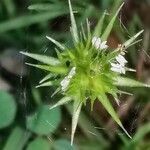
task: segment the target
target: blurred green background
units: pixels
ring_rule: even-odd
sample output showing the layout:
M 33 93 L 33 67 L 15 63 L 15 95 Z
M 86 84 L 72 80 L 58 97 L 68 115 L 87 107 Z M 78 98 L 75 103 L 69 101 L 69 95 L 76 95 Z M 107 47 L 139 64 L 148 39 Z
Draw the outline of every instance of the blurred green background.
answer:
M 50 97 L 55 88 L 34 88 L 45 73 L 37 69 L 26 66 L 24 62 L 28 60 L 18 52 L 25 51 L 55 56 L 56 54 L 54 45 L 46 39 L 45 35 L 49 35 L 59 41 L 66 44 L 70 44 L 70 24 L 68 4 L 68 0 L 1 0 L 0 3 L 0 149 L 5 150 L 112 150 L 150 150 L 150 89 L 142 88 L 133 88 L 127 91 L 133 93 L 133 96 L 120 95 L 121 104 L 120 107 L 114 106 L 118 113 L 127 131 L 134 137 L 130 140 L 120 129 L 98 102 L 94 104 L 94 109 L 91 113 L 89 104 L 82 110 L 75 138 L 74 146 L 70 147 L 71 119 L 72 108 L 68 105 L 50 111 L 48 106 L 60 100 L 61 95 Z M 143 40 L 139 43 L 129 48 L 127 57 L 129 61 L 128 66 L 132 68 L 136 68 L 136 73 L 128 73 L 128 75 L 144 82 L 150 84 L 150 0 L 124 0 L 125 3 L 119 15 L 116 23 L 108 41 L 108 45 L 113 48 L 126 39 L 144 28 Z M 90 21 L 91 28 L 94 27 L 102 13 L 107 9 L 108 18 L 105 22 L 106 26 L 109 21 L 109 14 L 115 12 L 123 0 L 72 0 L 72 4 L 78 25 L 85 24 L 86 18 Z

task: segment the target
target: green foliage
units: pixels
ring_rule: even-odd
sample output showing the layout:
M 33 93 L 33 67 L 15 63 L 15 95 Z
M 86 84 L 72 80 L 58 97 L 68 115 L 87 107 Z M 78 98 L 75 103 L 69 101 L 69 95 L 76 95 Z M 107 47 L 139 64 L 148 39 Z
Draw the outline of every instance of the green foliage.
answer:
M 24 96 L 27 96 L 28 101 L 22 99 L 18 102 L 18 97 L 16 98 L 18 109 L 17 119 L 14 121 L 15 113 L 9 114 L 16 105 L 12 99 L 11 110 L 8 106 L 7 100 L 0 105 L 0 128 L 2 128 L 0 135 L 0 149 L 2 148 L 5 142 L 4 150 L 40 149 L 44 149 L 44 148 L 56 150 L 62 149 L 101 150 L 109 149 L 108 146 L 112 147 L 114 143 L 109 138 L 105 139 L 103 136 L 103 132 L 106 138 L 110 131 L 108 130 L 95 128 L 95 125 L 104 127 L 108 125 L 107 121 L 102 122 L 106 113 L 100 114 L 98 113 L 93 115 L 97 110 L 97 106 L 93 113 L 88 114 L 87 108 L 80 112 L 80 107 L 84 105 L 91 99 L 91 109 L 92 111 L 95 99 L 99 100 L 103 105 L 107 111 L 118 124 L 124 129 L 119 118 L 107 96 L 108 92 L 116 99 L 120 93 L 128 93 L 119 90 L 120 86 L 131 87 L 150 87 L 148 85 L 135 80 L 109 73 L 93 79 L 94 81 L 89 81 L 91 83 L 95 83 L 95 90 L 89 90 L 94 86 L 91 84 L 88 86 L 89 80 L 83 72 L 77 78 L 74 76 L 71 81 L 67 92 L 62 91 L 60 83 L 67 75 L 73 66 L 76 64 L 82 68 L 79 72 L 83 69 L 87 74 L 88 62 L 92 61 L 91 57 L 97 56 L 97 52 L 91 45 L 91 40 L 93 36 L 108 36 L 113 28 L 111 36 L 115 33 L 120 42 L 126 40 L 125 35 L 129 29 L 127 37 L 131 38 L 125 42 L 123 42 L 122 47 L 124 50 L 131 47 L 132 49 L 127 51 L 131 66 L 135 66 L 137 62 L 137 50 L 140 46 L 134 45 L 142 40 L 135 40 L 143 31 L 140 31 L 142 26 L 143 26 L 141 22 L 132 20 L 126 31 L 122 35 L 122 29 L 115 24 L 117 15 L 117 10 L 121 4 L 122 0 L 113 1 L 113 0 L 92 1 L 88 0 L 83 1 L 77 0 L 73 1 L 73 10 L 70 2 L 71 33 L 73 36 L 74 45 L 69 43 L 70 39 L 70 36 L 66 30 L 69 25 L 64 23 L 68 17 L 69 8 L 66 0 L 30 0 L 30 2 L 24 3 L 17 3 L 20 1 L 6 0 L 2 0 L 0 3 L 0 29 L 1 49 L 5 51 L 3 48 L 15 47 L 19 50 L 23 48 L 26 51 L 30 51 L 31 53 L 23 53 L 23 54 L 43 63 L 43 64 L 28 64 L 28 65 L 39 68 L 48 73 L 39 83 L 38 87 L 46 86 L 46 87 L 41 89 L 35 89 L 33 82 L 39 79 L 40 73 L 31 73 L 26 83 Z M 48 129 L 52 130 L 50 126 L 45 128 L 45 121 L 42 122 L 41 118 L 47 119 L 53 118 L 52 115 L 57 118 L 57 110 L 56 115 L 52 112 L 53 108 L 74 101 L 74 111 L 70 104 L 62 109 L 67 109 L 69 113 L 73 115 L 72 132 L 72 142 L 77 122 L 80 129 L 77 136 L 76 142 L 79 146 L 77 147 L 70 146 L 70 143 L 65 138 L 59 139 L 61 137 L 66 137 L 69 132 L 68 125 L 64 120 L 69 120 L 66 114 L 63 115 L 63 120 L 61 127 L 66 127 L 65 132 L 61 130 L 58 131 L 58 125 L 56 125 L 56 129 L 52 133 L 57 132 L 55 137 Z M 117 146 L 121 145 L 118 149 L 129 150 L 149 150 L 149 140 L 146 136 L 149 132 L 149 123 L 138 129 L 132 139 L 132 140 L 123 136 L 124 145 L 120 144 L 118 139 L 113 138 Z M 48 110 L 43 112 L 44 103 L 47 102 L 47 96 L 51 92 L 47 86 L 52 86 L 52 89 L 58 87 L 52 95 L 53 97 L 57 92 L 59 97 L 48 98 L 59 102 L 48 108 L 51 108 L 50 113 L 47 113 L 46 118 L 43 117 Z M 104 55 L 100 53 L 98 58 L 103 58 L 98 64 L 102 64 L 114 58 L 119 53 L 122 51 L 120 47 L 115 50 L 109 48 Z M 144 88 L 139 90 L 144 92 L 144 99 L 140 98 L 144 107 L 146 105 L 143 100 L 149 101 L 149 91 Z M 87 29 L 85 29 L 85 24 L 82 24 L 80 33 L 76 24 L 80 24 L 88 18 L 91 21 L 87 21 Z M 54 52 L 52 51 L 54 44 L 57 46 L 56 51 L 58 58 L 50 57 L 47 54 L 54 56 Z M 24 127 L 25 118 L 29 121 L 30 127 L 28 131 Z M 78 103 L 79 99 L 74 96 L 75 89 L 78 89 L 78 95 L 83 101 Z M 18 91 L 18 87 L 17 84 L 13 84 L 13 91 L 15 96 Z M 95 32 L 90 31 L 90 26 L 95 26 L 95 23 L 101 14 L 101 16 L 95 29 L 91 29 Z M 128 120 L 134 124 L 134 119 L 128 115 L 124 120 L 125 122 L 128 117 Z M 90 69 L 95 67 L 95 70 L 90 71 L 93 77 L 97 66 L 93 64 Z M 149 40 L 144 39 L 144 50 L 149 49 L 145 45 Z M 45 53 L 46 57 L 41 55 L 33 54 L 34 52 L 39 53 Z M 51 35 L 46 37 L 53 43 L 48 43 L 49 41 L 43 38 L 46 35 Z M 139 105 L 139 98 L 136 99 L 135 107 Z M 11 129 L 12 132 L 6 142 L 5 140 Z M 12 121 L 9 122 L 7 117 L 3 114 L 7 114 Z M 13 128 L 14 124 L 18 126 L 22 125 L 22 128 L 18 127 Z M 86 55 L 91 56 L 85 62 Z M 0 91 L 0 103 L 3 98 Z M 32 112 L 36 112 L 29 116 L 28 112 Z M 108 9 L 104 13 L 100 11 L 105 9 Z M 89 98 L 87 98 L 90 94 L 96 92 Z M 113 53 L 107 56 L 107 52 L 111 52 Z M 49 140 L 47 139 L 47 134 L 50 134 Z M 19 88 L 25 88 L 22 84 Z M 35 103 L 32 103 L 32 98 L 34 99 Z M 74 13 L 77 16 L 75 21 Z M 144 33 L 148 34 L 148 29 Z M 60 98 L 60 94 L 65 95 Z M 40 117 L 36 119 L 36 114 Z M 144 76 L 144 81 L 148 81 L 147 80 Z M 110 68 L 106 64 L 106 68 Z M 89 50 L 89 55 L 86 52 Z M 3 75 L 3 67 L 2 70 L 2 77 Z M 97 92 L 99 97 L 96 97 Z M 105 74 L 107 70 L 104 69 Z M 69 97 L 71 93 L 73 96 Z M 1 126 L 1 119 L 3 125 Z M 72 86 L 76 81 L 77 83 Z M 38 127 L 35 126 L 36 122 Z M 116 14 L 113 16 L 110 14 Z M 82 50 L 88 50 L 83 52 Z M 109 77 L 112 77 L 111 81 Z M 99 84 L 104 86 L 98 86 Z M 130 125 L 127 129 L 130 129 Z M 141 2 L 142 7 L 143 2 Z M 139 31 L 139 33 L 134 34 Z
M 27 130 L 22 129 L 19 127 L 15 127 L 9 137 L 5 145 L 3 150 L 22 150 L 25 145 L 27 141 L 30 137 L 31 136 L 30 132 L 26 131 Z
M 48 105 L 42 105 L 44 106 L 40 106 L 37 111 L 33 114 L 29 116 L 28 115 L 27 122 L 27 128 L 31 131 L 37 134 L 42 135 L 48 135 L 54 132 L 57 128 L 60 123 L 61 119 L 61 116 L 60 109 L 58 108 L 51 110 L 50 110 Z
M 70 145 L 70 142 L 66 140 L 62 139 L 58 139 L 60 140 L 56 140 L 53 144 L 53 146 L 54 150 L 75 150 L 75 147 Z
M 150 133 L 150 123 L 148 123 L 139 128 L 135 135 L 133 137 L 131 141 L 130 141 L 124 137 L 122 135 L 121 138 L 123 140 L 124 144 L 124 146 L 122 146 L 122 150 L 138 150 L 136 149 L 140 150 L 144 150 L 144 149 L 146 150 L 149 146 L 149 145 L 145 143 L 146 144 L 142 145 L 142 141 L 143 141 L 145 136 Z M 144 146 L 146 147 L 143 147 Z
M 26 150 L 74 150 L 76 149 L 75 146 L 71 146 L 69 141 L 64 139 L 59 139 L 53 142 L 51 142 L 41 137 L 39 137 L 35 139 L 29 143 Z
M 40 138 L 37 138 L 29 143 L 29 144 L 26 150 L 50 150 L 51 146 L 49 141 L 48 143 L 48 141 L 44 139 L 39 137 Z
M 106 13 L 105 11 L 99 20 L 99 22 L 98 22 L 96 27 L 95 28 L 93 35 L 96 36 L 100 36 L 102 31 L 102 26 L 103 28 L 104 21 L 106 14 Z
M 16 112 L 16 104 L 14 98 L 9 93 L 2 91 L 0 91 L 0 128 L 3 128 L 9 126 L 14 120 Z
M 120 11 L 124 3 L 119 7 L 119 8 L 115 14 L 112 18 L 110 22 L 107 26 L 103 34 L 102 33 L 102 37 L 101 37 L 103 41 L 107 40 L 108 37 L 113 27 L 113 26 L 118 14 Z
M 54 10 L 56 11 L 50 11 L 37 14 L 29 15 L 27 15 L 15 18 L 4 22 L 0 23 L 0 33 L 2 33 L 12 30 L 22 28 L 33 24 L 40 23 L 44 21 L 51 20 L 49 19 L 54 19 L 56 17 L 61 16 L 67 13 L 66 12 L 65 10 L 56 10 L 58 11 Z

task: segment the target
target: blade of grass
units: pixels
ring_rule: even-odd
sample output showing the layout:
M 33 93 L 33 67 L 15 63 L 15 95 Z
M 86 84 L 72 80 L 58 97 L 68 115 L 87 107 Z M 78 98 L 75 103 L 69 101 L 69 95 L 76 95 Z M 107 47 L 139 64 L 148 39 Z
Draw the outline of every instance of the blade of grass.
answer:
M 119 8 L 115 14 L 112 18 L 110 22 L 106 28 L 103 34 L 102 33 L 102 37 L 101 37 L 103 41 L 107 40 L 108 37 L 113 27 L 115 21 L 117 17 L 117 16 L 119 13 L 124 4 L 123 2 L 122 4 Z
M 7 10 L 7 12 L 9 16 L 10 17 L 14 16 L 16 12 L 15 2 L 14 4 L 13 0 L 3 0 L 3 2 Z
M 118 7 L 119 9 L 119 7 L 123 2 L 123 0 L 115 0 L 112 7 L 111 6 L 112 10 L 112 13 L 115 13 L 117 9 Z
M 78 10 L 82 13 L 80 18 L 79 18 L 78 22 L 85 22 L 86 19 L 90 16 L 91 16 L 94 11 L 95 8 L 92 6 L 94 5 L 88 4 L 85 10 L 85 6 L 84 7 L 83 6 L 84 10 L 80 11 L 81 10 Z
M 55 18 L 59 16 L 63 16 L 63 15 L 68 13 L 68 11 L 64 10 L 58 10 L 60 11 L 54 10 L 56 11 L 46 12 L 36 14 L 28 15 L 23 16 L 11 19 L 0 23 L 0 33 L 2 33 L 12 30 L 14 30 L 25 27 L 32 25 L 32 24 L 41 23 L 45 21 L 47 21 Z
M 146 124 L 139 128 L 139 129 L 136 134 L 135 134 L 131 143 L 134 142 L 132 143 L 136 143 L 142 140 L 142 137 L 143 139 L 145 135 L 149 133 L 150 133 L 150 123 L 148 123 Z
M 55 4 L 47 3 L 37 3 L 29 6 L 28 8 L 29 10 L 44 11 L 48 11 L 52 10 L 52 12 L 55 8 L 55 10 L 59 10 L 65 7 L 67 7 L 61 2 L 57 3 L 53 3 Z
M 70 13 L 71 25 L 71 32 L 75 43 L 78 43 L 79 39 L 78 34 L 76 22 L 74 16 L 71 3 L 70 0 L 68 0 Z
M 3 149 L 4 150 L 22 150 L 29 138 L 30 138 L 31 134 L 30 132 L 24 130 L 19 127 L 15 127 L 9 137 Z
M 96 26 L 94 31 L 93 36 L 98 36 L 98 38 L 101 34 L 102 29 L 104 21 L 104 19 L 106 15 L 106 11 L 105 11 L 99 20 L 97 25 Z

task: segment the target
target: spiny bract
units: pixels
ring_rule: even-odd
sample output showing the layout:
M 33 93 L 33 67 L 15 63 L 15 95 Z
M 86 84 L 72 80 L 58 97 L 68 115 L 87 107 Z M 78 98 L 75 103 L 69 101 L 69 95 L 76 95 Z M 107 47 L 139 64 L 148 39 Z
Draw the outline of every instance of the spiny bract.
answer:
M 74 44 L 72 48 L 65 46 L 52 38 L 48 36 L 46 37 L 57 46 L 56 50 L 58 58 L 57 58 L 24 52 L 20 52 L 23 54 L 44 63 L 43 65 L 30 64 L 28 63 L 26 64 L 48 71 L 49 73 L 45 78 L 41 80 L 39 85 L 36 87 L 45 86 L 58 86 L 55 93 L 60 92 L 63 94 L 63 98 L 54 105 L 51 109 L 55 107 L 66 103 L 70 101 L 74 101 L 73 108 L 72 127 L 71 140 L 71 144 L 72 144 L 81 108 L 83 104 L 86 104 L 87 100 L 91 100 L 91 109 L 93 109 L 93 104 L 95 100 L 99 100 L 108 112 L 117 123 L 124 131 L 130 137 L 124 128 L 119 118 L 107 97 L 108 94 L 111 94 L 114 98 L 118 105 L 119 103 L 118 97 L 117 95 L 123 91 L 118 90 L 118 86 L 141 87 L 150 87 L 147 85 L 139 82 L 128 78 L 122 77 L 122 74 L 129 70 L 133 70 L 126 67 L 127 61 L 124 56 L 127 48 L 135 43 L 135 39 L 144 31 L 141 31 L 132 37 L 127 41 L 113 50 L 107 46 L 107 39 L 112 29 L 114 23 L 119 12 L 123 5 L 123 3 L 114 15 L 107 26 L 103 32 L 103 24 L 105 16 L 105 12 L 101 17 L 93 33 L 90 32 L 90 26 L 87 20 L 87 29 L 85 30 L 81 26 L 82 32 L 77 31 L 76 21 L 75 21 L 70 0 L 68 0 L 69 4 L 71 23 L 71 32 Z M 55 78 L 58 80 L 53 80 Z

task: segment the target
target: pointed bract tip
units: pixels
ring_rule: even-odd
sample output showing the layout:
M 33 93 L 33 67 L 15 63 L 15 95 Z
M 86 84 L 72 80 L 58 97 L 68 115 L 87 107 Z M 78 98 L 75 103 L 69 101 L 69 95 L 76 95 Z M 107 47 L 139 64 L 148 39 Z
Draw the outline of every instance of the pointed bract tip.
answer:
M 73 139 L 71 139 L 71 147 L 73 144 Z
M 144 32 L 144 29 L 140 31 L 136 34 L 136 38 L 137 37 L 142 33 Z
M 25 64 L 31 66 L 35 66 L 35 64 L 33 64 L 25 62 Z
M 45 37 L 48 39 L 51 37 L 47 36 Z
M 54 104 L 53 106 L 49 107 L 49 111 L 50 110 L 56 107 Z
M 143 30 L 145 29 L 141 30 L 141 33 L 145 31 Z
M 125 3 L 126 2 L 122 2 L 122 5 L 121 3 L 120 8 L 122 8 Z
M 26 65 L 32 65 L 29 63 L 25 62 Z
M 146 87 L 150 88 L 150 85 L 148 84 L 146 84 Z
M 75 43 L 78 43 L 79 41 L 78 32 L 76 23 L 75 19 L 72 8 L 71 1 L 69 0 L 68 1 L 70 14 L 71 24 L 71 33 Z
M 37 85 L 36 87 L 35 85 L 35 88 L 39 88 L 40 86 L 41 85 Z
M 127 136 L 131 139 L 132 139 L 132 138 L 123 126 L 122 124 L 121 126 L 120 126 Z
M 23 51 L 19 51 L 19 53 L 24 54 L 26 53 Z

